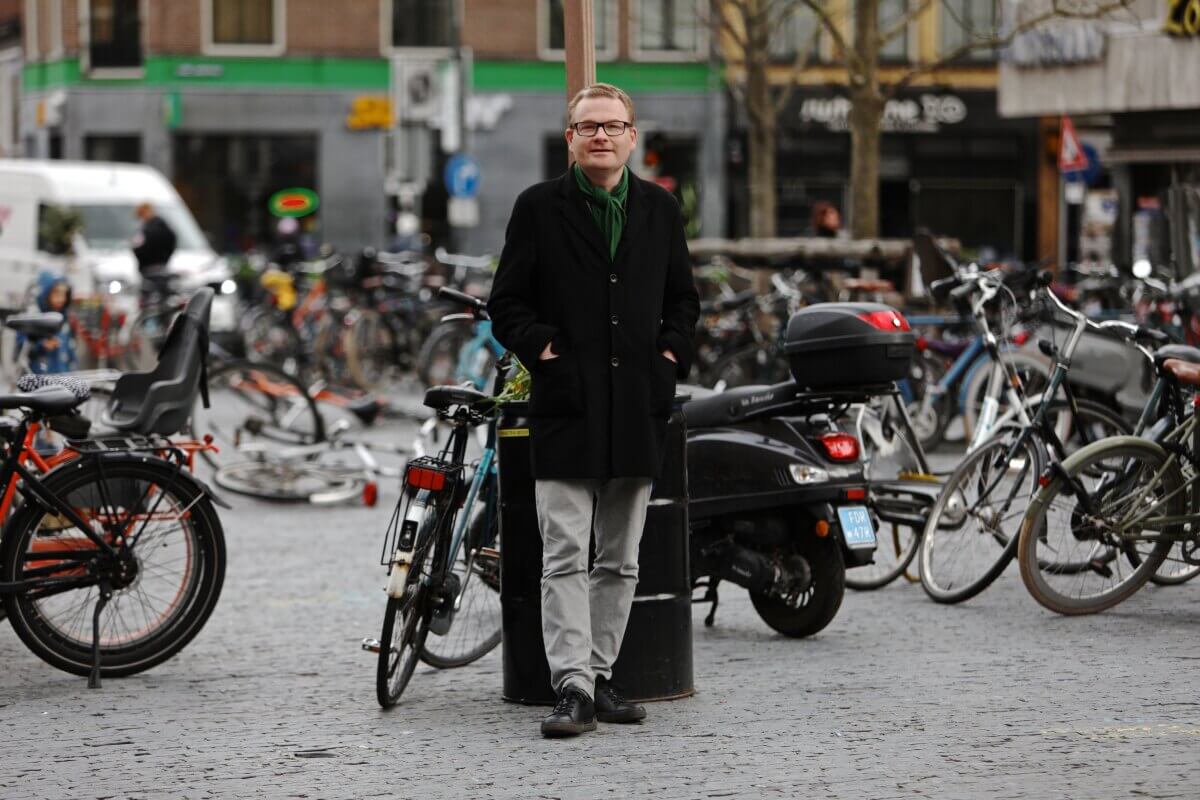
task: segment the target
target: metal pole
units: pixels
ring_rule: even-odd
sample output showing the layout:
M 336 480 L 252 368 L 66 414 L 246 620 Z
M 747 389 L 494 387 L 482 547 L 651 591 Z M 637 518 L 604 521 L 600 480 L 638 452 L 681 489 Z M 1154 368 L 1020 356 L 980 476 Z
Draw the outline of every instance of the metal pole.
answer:
M 576 93 L 595 82 L 595 29 L 594 0 L 563 0 L 565 58 L 568 102 Z M 573 160 L 568 150 L 568 164 Z
M 450 5 L 451 17 L 451 40 L 454 46 L 452 55 L 455 73 L 454 78 L 456 86 L 456 118 L 455 122 L 457 141 L 456 153 L 467 153 L 465 110 L 465 93 L 466 81 L 463 36 L 463 17 L 465 0 L 453 0 Z M 463 252 L 465 237 L 464 232 L 454 225 L 447 225 L 449 249 L 453 252 Z M 433 179 L 438 180 L 442 179 L 439 174 Z M 447 204 L 452 201 L 448 197 Z

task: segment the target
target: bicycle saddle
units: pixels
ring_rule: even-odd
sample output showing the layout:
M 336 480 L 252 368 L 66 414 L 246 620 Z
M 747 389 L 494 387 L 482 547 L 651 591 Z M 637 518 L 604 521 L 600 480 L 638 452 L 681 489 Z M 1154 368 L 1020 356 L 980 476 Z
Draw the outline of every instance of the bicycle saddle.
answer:
M 424 400 L 424 405 L 435 410 L 445 410 L 453 406 L 463 406 L 474 407 L 485 402 L 492 402 L 491 397 L 469 386 L 437 386 L 427 389 Z
M 1200 386 L 1200 364 L 1191 363 L 1176 359 L 1167 359 L 1163 365 L 1163 369 L 1174 376 L 1180 383 L 1193 386 Z
M 61 329 L 64 319 L 63 315 L 58 312 L 33 312 L 10 316 L 5 321 L 5 326 L 24 335 L 35 337 L 55 336 Z
M 1173 359 L 1195 364 L 1200 364 L 1200 348 L 1178 344 L 1174 344 L 1159 348 L 1154 354 L 1156 364 L 1161 367 L 1166 360 Z
M 48 386 L 33 392 L 8 394 L 0 394 L 0 410 L 24 408 L 47 415 L 59 414 L 70 410 L 78 406 L 82 401 L 69 389 L 63 386 Z

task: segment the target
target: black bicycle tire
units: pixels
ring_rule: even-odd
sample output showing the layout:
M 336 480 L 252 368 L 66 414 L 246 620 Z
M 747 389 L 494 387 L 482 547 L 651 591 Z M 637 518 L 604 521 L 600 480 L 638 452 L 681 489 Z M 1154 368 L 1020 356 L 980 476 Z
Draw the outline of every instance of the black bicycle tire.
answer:
M 287 444 L 310 444 L 326 441 L 327 435 L 324 418 L 314 398 L 297 378 L 279 367 L 272 364 L 252 361 L 245 359 L 236 359 L 217 363 L 210 364 L 208 378 L 210 386 L 220 386 L 221 377 L 235 370 L 251 370 L 270 374 L 272 380 L 287 384 L 302 398 L 307 409 L 305 416 L 312 420 L 312 433 L 303 437 L 304 441 L 287 442 Z M 221 466 L 221 454 L 202 449 L 200 456 L 214 470 Z M 193 438 L 199 440 L 207 432 L 196 428 L 196 416 L 195 411 L 189 421 L 188 429 Z M 202 410 L 202 398 L 197 398 L 197 408 Z M 233 453 L 226 453 L 225 458 L 231 457 Z M 225 447 L 229 447 L 230 443 L 225 443 Z
M 343 327 L 341 333 L 346 362 L 346 371 L 354 385 L 364 391 L 373 391 L 382 385 L 386 376 L 388 366 L 397 363 L 397 345 L 394 332 L 378 311 L 368 310 L 356 316 L 352 323 Z M 387 356 L 383 360 L 377 379 L 371 380 L 364 369 L 365 364 L 372 356 L 361 353 L 358 344 L 359 338 L 358 329 L 372 320 L 388 336 Z
M 102 474 L 92 461 L 68 462 L 44 476 L 42 482 L 48 490 L 59 496 L 99 481 L 127 478 L 155 481 L 166 491 L 175 492 L 181 507 L 189 509 L 189 519 L 198 520 L 195 537 L 202 550 L 195 561 L 200 573 L 187 610 L 171 625 L 125 653 L 126 648 L 101 649 L 101 677 L 123 677 L 147 670 L 171 658 L 179 652 L 199 633 L 215 608 L 222 589 L 226 559 L 223 531 L 219 517 L 203 489 L 167 462 L 139 454 L 105 457 Z M 62 641 L 54 641 L 34 623 L 31 608 L 22 594 L 4 596 L 4 604 L 14 631 L 32 652 L 47 663 L 69 673 L 85 676 L 90 674 L 92 664 L 90 647 L 70 647 Z M 0 581 L 17 581 L 17 556 L 43 516 L 45 511 L 39 503 L 27 502 L 6 527 L 0 550 Z
M 944 604 L 957 604 L 973 598 L 990 586 L 1003 572 L 1015 557 L 1019 535 L 1011 536 L 989 568 L 963 589 L 956 591 L 944 591 L 932 588 L 925 553 L 935 539 L 937 522 L 950 494 L 950 488 L 966 478 L 970 466 L 993 450 L 1006 450 L 1011 442 L 1000 438 L 993 438 L 968 455 L 949 477 L 931 511 L 921 538 L 920 551 L 920 573 L 922 586 L 929 597 L 936 602 Z M 1031 473 L 1035 484 L 1042 471 L 1043 458 L 1041 445 L 1034 436 L 1027 440 L 1028 450 L 1035 459 Z
M 756 385 L 760 383 L 771 384 L 776 382 L 775 377 L 782 381 L 787 370 L 780 364 L 774 364 L 775 360 L 781 358 L 772 345 L 751 345 L 721 357 L 715 361 L 710 371 L 710 377 L 712 385 L 716 385 L 723 371 L 731 365 L 751 357 L 755 367 L 759 366 L 757 362 L 760 353 L 765 353 L 768 360 L 772 364 L 766 377 L 762 377 L 760 373 L 754 370 L 749 383 L 736 384 L 740 386 L 751 385 Z M 734 388 L 734 385 L 726 384 L 725 389 Z
M 462 347 L 471 337 L 470 331 L 461 322 L 452 321 L 440 324 L 432 330 L 421 347 L 416 360 L 418 377 L 423 385 L 427 387 L 434 385 L 430 372 L 432 358 L 437 348 L 443 346 L 443 340 L 450 340 L 455 367 L 447 383 L 455 383 L 457 370 L 457 357 Z M 452 342 L 458 339 L 457 346 Z
M 404 599 L 389 596 L 385 612 L 376 671 L 376 695 L 380 706 L 386 709 L 393 707 L 399 700 L 411 679 L 428 633 L 432 608 L 428 602 L 431 594 L 428 584 L 423 580 L 425 559 L 432 558 L 432 564 L 439 564 L 446 546 L 443 519 L 437 508 L 430 506 L 417 537 L 405 586 L 414 585 L 411 603 L 415 610 L 411 630 L 412 646 L 402 665 L 396 664 L 402 672 L 399 683 L 393 690 L 391 683 L 390 660 L 392 636 L 395 629 L 395 616 L 400 610 Z M 430 556 L 430 543 L 434 552 Z
M 470 664 L 486 655 L 499 645 L 502 637 L 502 630 L 499 625 L 496 631 L 473 650 L 457 658 L 446 658 L 428 649 L 428 637 L 423 643 L 419 653 L 421 660 L 430 666 L 440 669 L 456 668 Z M 473 541 L 478 541 L 478 537 L 474 537 L 468 532 L 467 540 L 461 549 L 464 554 Z M 479 521 L 486 521 L 489 517 L 489 513 L 486 508 L 472 523 L 472 527 Z M 498 510 L 492 510 L 491 515 L 494 527 L 498 529 Z M 479 577 L 468 574 L 466 580 L 482 581 Z M 466 586 L 461 589 L 465 596 Z M 451 631 L 454 630 L 452 621 Z
M 1036 552 L 1047 509 L 1056 495 L 1061 493 L 1066 483 L 1059 477 L 1054 479 L 1036 495 L 1022 523 L 1019 539 L 1018 560 L 1022 580 L 1030 594 L 1044 608 L 1065 616 L 1074 616 L 1101 612 L 1119 604 L 1137 592 L 1149 581 L 1173 546 L 1172 542 L 1158 542 L 1145 562 L 1135 567 L 1135 577 L 1120 586 L 1119 590 L 1085 603 L 1068 599 L 1056 592 L 1048 591 L 1043 585 Z M 1157 458 L 1164 462 L 1167 456 L 1157 444 L 1131 436 L 1113 438 L 1096 443 L 1079 451 L 1064 463 L 1063 471 L 1068 474 L 1077 470 L 1078 466 L 1104 457 L 1098 454 L 1140 451 L 1136 459 L 1142 463 L 1148 458 Z M 1184 479 L 1177 471 L 1165 473 L 1175 483 L 1172 492 L 1182 486 Z M 1180 513 L 1186 505 L 1182 495 L 1176 495 L 1177 508 L 1174 513 Z

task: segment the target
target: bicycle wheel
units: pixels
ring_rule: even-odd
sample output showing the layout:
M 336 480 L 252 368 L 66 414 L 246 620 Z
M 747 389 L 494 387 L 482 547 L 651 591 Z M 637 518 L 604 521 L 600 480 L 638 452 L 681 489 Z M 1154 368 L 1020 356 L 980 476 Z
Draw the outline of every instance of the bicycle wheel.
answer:
M 865 476 L 872 486 L 901 481 L 905 475 L 920 472 L 920 460 L 916 450 L 898 426 L 893 425 L 887 414 L 881 415 L 874 407 L 862 406 L 856 415 L 855 426 L 862 449 Z M 845 586 L 857 590 L 872 590 L 886 586 L 902 574 L 914 558 L 918 548 L 920 538 L 917 531 L 908 526 L 892 525 L 890 532 L 880 531 L 878 544 L 872 564 L 851 569 L 846 572 Z
M 390 369 L 396 362 L 396 343 L 392 330 L 377 311 L 368 310 L 359 313 L 351 324 L 342 330 L 342 348 L 345 354 L 347 372 L 354 385 L 365 391 L 375 390 L 388 379 Z
M 366 480 L 362 473 L 305 462 L 296 463 L 255 460 L 222 465 L 214 472 L 214 481 L 222 488 L 243 495 L 276 502 L 307 502 L 319 505 L 327 505 L 341 503 L 362 497 Z
M 1163 562 L 1150 578 L 1153 583 L 1163 586 L 1174 586 L 1183 584 L 1193 579 L 1200 574 L 1200 565 L 1187 560 L 1183 557 L 1183 546 L 1182 542 L 1176 542 L 1167 554 Z
M 382 708 L 391 708 L 396 704 L 411 678 L 428 634 L 432 608 L 429 584 L 432 563 L 436 562 L 442 547 L 435 540 L 438 529 L 438 517 L 435 509 L 429 509 L 422 521 L 401 597 L 388 597 L 377 663 L 376 682 L 377 699 Z M 426 557 L 432 549 L 432 558 Z
M 494 649 L 501 642 L 501 619 L 499 587 L 498 508 L 490 508 L 486 502 L 480 504 L 469 526 L 467 536 L 452 569 L 460 587 L 461 603 L 453 618 L 450 630 L 443 636 L 426 637 L 420 652 L 421 661 L 440 669 L 458 667 L 471 663 Z
M 1051 366 L 1049 360 L 1039 355 L 1023 351 L 1002 351 L 1002 359 L 1011 364 L 1022 381 L 1024 396 L 1031 397 L 1041 392 L 1047 387 Z M 966 390 L 962 412 L 965 435 L 969 443 L 974 434 L 987 390 L 993 362 L 985 356 L 980 367 L 974 370 Z M 1008 401 L 1006 396 L 1002 395 L 998 398 L 1001 415 L 1007 409 Z
M 200 487 L 172 464 L 142 455 L 104 456 L 102 463 L 74 460 L 44 476 L 46 489 L 69 504 L 101 537 L 118 548 L 119 561 L 105 572 L 112 582 L 113 595 L 100 617 L 101 676 L 120 677 L 144 671 L 174 656 L 200 631 L 217 603 L 223 583 L 226 557 L 222 526 L 213 506 Z M 4 598 L 11 624 L 23 642 L 39 657 L 61 670 L 87 676 L 91 670 L 92 610 L 100 594 L 97 583 L 80 587 L 36 589 Z M 57 513 L 45 510 L 40 503 L 25 503 L 5 529 L 0 556 L 0 581 L 11 582 L 38 576 L 67 578 L 80 575 L 80 559 L 53 561 L 52 553 L 95 550 L 94 543 Z
M 193 439 L 211 435 L 218 451 L 201 451 L 201 457 L 211 468 L 246 460 L 237 447 L 252 442 L 262 442 L 290 446 L 311 444 L 326 440 L 325 424 L 315 401 L 295 378 L 274 365 L 232 360 L 209 371 L 210 408 L 205 409 L 199 400 L 192 416 L 190 431 Z
M 1020 524 L 1033 494 L 1037 491 L 1042 459 L 1039 445 L 1030 437 L 1010 458 L 1008 452 L 1016 440 L 1007 436 L 991 439 L 967 456 L 947 481 L 931 511 L 924 530 L 920 547 L 920 577 L 924 589 L 933 600 L 943 603 L 958 603 L 974 597 L 994 581 L 1014 557 Z
M 459 353 L 472 336 L 469 326 L 452 321 L 441 324 L 432 331 L 422 346 L 417 358 L 417 372 L 424 386 L 448 385 L 456 382 Z
M 1047 411 L 1049 422 L 1065 448 L 1068 455 L 1090 444 L 1109 437 L 1132 434 L 1132 427 L 1125 419 L 1102 404 L 1084 399 L 1076 399 L 1077 415 L 1064 398 L 1052 402 Z
M 1033 597 L 1044 607 L 1066 616 L 1099 612 L 1124 601 L 1149 580 L 1175 544 L 1169 537 L 1179 533 L 1179 526 L 1161 533 L 1148 523 L 1150 517 L 1186 514 L 1186 484 L 1176 462 L 1169 464 L 1167 453 L 1156 444 L 1136 437 L 1115 437 L 1084 448 L 1063 462 L 1062 469 L 1069 481 L 1059 475 L 1037 494 L 1021 526 L 1018 556 L 1022 579 Z
M 786 363 L 770 346 L 752 346 L 719 359 L 712 369 L 713 387 L 722 390 L 742 386 L 758 384 L 769 385 L 785 379 Z

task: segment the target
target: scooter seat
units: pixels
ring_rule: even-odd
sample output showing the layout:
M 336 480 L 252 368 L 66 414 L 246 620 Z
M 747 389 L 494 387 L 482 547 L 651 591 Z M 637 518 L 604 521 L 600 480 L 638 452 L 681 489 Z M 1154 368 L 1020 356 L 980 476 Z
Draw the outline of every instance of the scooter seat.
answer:
M 1200 364 L 1200 348 L 1179 344 L 1173 344 L 1159 348 L 1154 354 L 1156 364 L 1161 367 L 1167 359 L 1173 359 L 1183 361 L 1194 364 Z
M 682 406 L 688 429 L 722 426 L 735 424 L 751 416 L 761 409 L 776 406 L 795 398 L 798 388 L 793 380 L 774 385 L 754 385 L 735 388 L 703 398 L 690 401 Z

